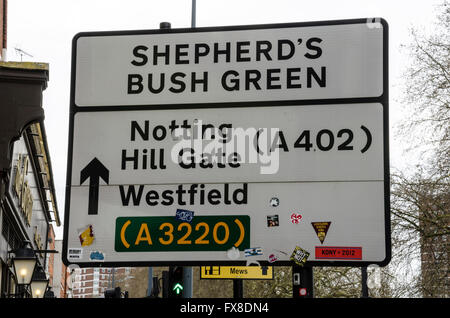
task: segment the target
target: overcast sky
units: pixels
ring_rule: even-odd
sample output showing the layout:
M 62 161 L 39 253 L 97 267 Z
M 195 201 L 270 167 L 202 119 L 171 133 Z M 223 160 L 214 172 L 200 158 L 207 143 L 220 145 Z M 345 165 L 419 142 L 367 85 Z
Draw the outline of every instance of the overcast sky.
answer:
M 50 80 L 44 94 L 45 124 L 53 168 L 58 203 L 61 219 L 64 220 L 64 202 L 66 170 L 68 130 L 71 51 L 71 42 L 74 35 L 82 31 L 98 31 L 155 29 L 159 28 L 159 23 L 165 21 L 170 22 L 173 28 L 185 28 L 191 26 L 191 0 L 126 0 L 8 0 L 8 61 L 20 61 L 21 57 L 15 51 L 16 47 L 33 56 L 23 56 L 23 61 L 47 62 L 50 66 Z M 399 101 L 401 97 L 402 74 L 408 61 L 407 51 L 399 49 L 401 44 L 408 44 L 411 40 L 409 30 L 412 26 L 425 31 L 430 32 L 436 13 L 436 7 L 442 0 L 379 0 L 375 1 L 355 0 L 322 0 L 312 1 L 290 0 L 229 0 L 225 1 L 213 0 L 197 0 L 196 27 L 296 22 L 375 17 L 382 17 L 389 23 L 390 81 L 390 117 L 391 137 L 390 145 L 391 165 L 397 165 L 401 160 L 401 151 L 405 146 L 395 139 L 393 129 L 402 115 Z M 62 238 L 62 227 L 56 230 L 57 238 Z

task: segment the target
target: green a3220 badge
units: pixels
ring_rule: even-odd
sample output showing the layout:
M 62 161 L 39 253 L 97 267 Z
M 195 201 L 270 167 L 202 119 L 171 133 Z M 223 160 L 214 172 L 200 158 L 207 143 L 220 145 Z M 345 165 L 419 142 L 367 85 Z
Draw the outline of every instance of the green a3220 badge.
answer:
M 195 216 L 191 222 L 181 222 L 173 217 L 169 216 L 129 217 L 116 217 L 115 238 L 115 252 L 122 252 L 191 251 L 226 251 L 233 247 L 243 250 L 249 248 L 250 244 L 250 217 L 247 215 L 228 215 L 224 216 Z

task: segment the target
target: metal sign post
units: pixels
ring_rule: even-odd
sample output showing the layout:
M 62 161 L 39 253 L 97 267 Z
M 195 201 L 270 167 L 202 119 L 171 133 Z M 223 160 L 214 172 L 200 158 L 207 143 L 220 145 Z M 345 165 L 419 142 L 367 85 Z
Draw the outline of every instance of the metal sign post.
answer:
M 243 285 L 243 279 L 233 279 L 233 298 L 244 298 Z
M 192 28 L 196 27 L 196 0 L 192 0 L 192 4 L 191 21 L 191 26 Z
M 361 269 L 361 297 L 364 298 L 368 298 L 369 296 L 369 292 L 367 282 L 368 275 L 367 272 L 367 266 L 362 266 Z

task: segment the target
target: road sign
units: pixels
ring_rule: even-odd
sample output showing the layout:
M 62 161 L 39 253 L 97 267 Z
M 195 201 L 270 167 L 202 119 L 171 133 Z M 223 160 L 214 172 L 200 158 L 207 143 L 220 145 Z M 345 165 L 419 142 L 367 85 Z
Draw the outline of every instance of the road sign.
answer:
M 211 28 L 82 33 L 74 37 L 70 129 L 63 256 L 66 264 L 74 263 L 83 266 L 169 265 L 260 264 L 287 265 L 291 264 L 336 265 L 387 264 L 390 258 L 387 51 L 387 23 L 377 19 Z
M 273 279 L 273 266 L 201 266 L 200 271 L 200 279 L 248 279 L 254 280 L 267 279 Z

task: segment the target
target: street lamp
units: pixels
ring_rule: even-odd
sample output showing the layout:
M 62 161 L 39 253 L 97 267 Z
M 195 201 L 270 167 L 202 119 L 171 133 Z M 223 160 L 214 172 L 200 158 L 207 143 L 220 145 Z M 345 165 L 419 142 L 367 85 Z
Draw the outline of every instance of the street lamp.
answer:
M 32 298 L 43 298 L 47 289 L 48 284 L 49 282 L 43 269 L 40 265 L 35 271 L 31 282 L 31 288 Z
M 36 255 L 34 250 L 28 247 L 29 241 L 25 241 L 23 247 L 17 249 L 13 251 L 14 255 L 12 258 L 12 263 L 17 282 L 17 284 L 22 286 L 25 285 L 29 285 L 31 281 L 33 274 L 37 261 Z

